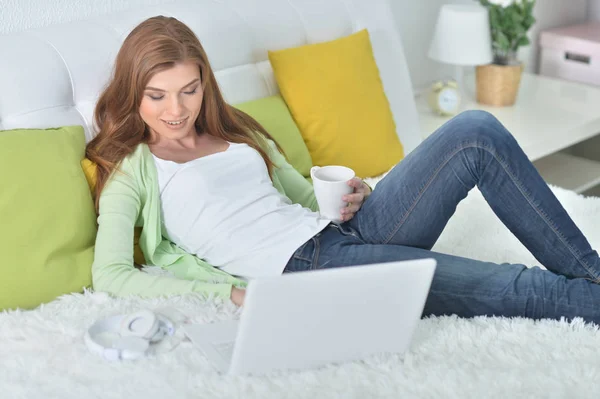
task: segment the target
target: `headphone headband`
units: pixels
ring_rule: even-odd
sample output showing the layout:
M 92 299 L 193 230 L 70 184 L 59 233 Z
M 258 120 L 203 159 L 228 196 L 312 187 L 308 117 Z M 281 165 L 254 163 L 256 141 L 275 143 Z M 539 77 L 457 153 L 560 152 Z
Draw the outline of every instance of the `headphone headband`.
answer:
M 152 352 L 157 353 L 156 349 L 169 350 L 177 345 L 165 345 L 164 341 L 175 334 L 176 330 L 175 323 L 163 313 L 156 313 L 149 310 L 143 310 L 130 314 L 112 316 L 98 321 L 91 325 L 85 334 L 84 339 L 86 344 L 90 350 L 108 360 L 135 359 L 145 356 Z

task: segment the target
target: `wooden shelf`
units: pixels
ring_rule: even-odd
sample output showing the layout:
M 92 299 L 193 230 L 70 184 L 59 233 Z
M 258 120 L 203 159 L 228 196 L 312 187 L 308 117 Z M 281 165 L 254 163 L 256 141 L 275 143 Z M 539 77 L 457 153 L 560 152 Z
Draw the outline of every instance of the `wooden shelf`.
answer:
M 559 152 L 535 161 L 534 164 L 547 183 L 577 192 L 581 193 L 600 184 L 600 162 Z

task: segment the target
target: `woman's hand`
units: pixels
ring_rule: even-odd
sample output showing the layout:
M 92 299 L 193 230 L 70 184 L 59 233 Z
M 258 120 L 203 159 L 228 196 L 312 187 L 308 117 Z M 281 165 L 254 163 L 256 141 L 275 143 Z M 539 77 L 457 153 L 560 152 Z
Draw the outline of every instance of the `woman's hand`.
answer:
M 246 289 L 241 289 L 234 286 L 231 291 L 231 295 L 230 298 L 234 304 L 241 307 L 244 302 Z
M 364 202 L 367 197 L 371 194 L 371 190 L 367 184 L 359 178 L 356 177 L 350 180 L 349 180 L 347 184 L 354 188 L 354 193 L 346 195 L 342 197 L 343 201 L 348 202 L 348 206 L 341 210 L 341 217 L 343 222 L 347 221 L 353 218 L 356 213 L 360 208 Z

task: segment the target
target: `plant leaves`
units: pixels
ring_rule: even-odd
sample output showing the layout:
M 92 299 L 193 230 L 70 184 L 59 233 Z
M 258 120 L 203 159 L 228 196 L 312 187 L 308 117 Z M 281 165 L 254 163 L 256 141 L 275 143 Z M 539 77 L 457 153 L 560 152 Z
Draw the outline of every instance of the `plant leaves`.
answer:
M 536 0 L 516 0 L 511 4 L 505 7 L 493 4 L 488 0 L 479 0 L 480 4 L 488 9 L 489 13 L 490 27 L 492 38 L 492 49 L 496 58 L 499 59 L 514 56 L 520 46 L 526 46 L 530 44 L 530 40 L 527 36 L 527 32 L 536 22 L 533 12 Z
M 504 50 L 507 51 L 510 49 L 510 42 L 507 36 L 501 31 L 497 31 L 496 34 L 495 40 L 497 43 L 499 48 Z
M 522 36 L 517 43 L 517 48 L 522 46 L 526 46 L 530 44 L 530 39 L 526 36 Z

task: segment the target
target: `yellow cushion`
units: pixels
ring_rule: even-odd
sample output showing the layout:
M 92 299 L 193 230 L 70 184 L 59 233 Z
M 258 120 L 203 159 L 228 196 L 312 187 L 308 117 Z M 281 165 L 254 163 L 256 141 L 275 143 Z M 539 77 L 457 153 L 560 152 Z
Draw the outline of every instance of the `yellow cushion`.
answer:
M 313 160 L 313 164 L 320 166 L 334 164 L 343 165 L 354 169 L 357 175 L 363 177 L 377 176 L 387 171 L 404 157 L 403 148 L 396 133 L 395 125 L 374 58 L 368 32 L 363 30 L 349 36 L 332 41 L 269 52 L 269 58 L 282 94 L 299 128 Z
M 96 164 L 90 160 L 85 158 L 81 161 L 81 165 L 83 170 L 89 187 L 92 194 L 92 198 L 95 199 L 94 190 L 96 183 Z M 141 233 L 142 227 L 135 227 L 134 232 L 134 239 L 133 243 L 134 249 L 134 262 L 140 265 L 146 264 L 144 256 L 139 245 L 139 241 Z

